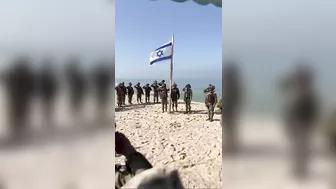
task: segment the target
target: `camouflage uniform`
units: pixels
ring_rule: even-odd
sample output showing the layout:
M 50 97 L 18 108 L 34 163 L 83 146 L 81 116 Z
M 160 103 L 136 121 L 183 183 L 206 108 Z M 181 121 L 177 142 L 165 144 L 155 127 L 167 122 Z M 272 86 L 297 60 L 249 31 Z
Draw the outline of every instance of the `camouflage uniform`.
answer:
M 132 86 L 132 83 L 129 83 L 129 86 L 127 86 L 128 103 L 131 104 L 132 104 L 132 99 L 134 94 L 134 90 Z
M 142 88 L 145 90 L 145 101 L 146 103 L 150 103 L 150 93 L 152 89 L 151 88 L 148 83 Z
M 117 103 L 118 107 L 122 107 L 123 101 L 124 91 L 121 86 L 123 84 L 119 84 L 115 89 L 117 94 Z
M 172 109 L 174 112 L 174 106 L 175 108 L 176 113 L 178 110 L 177 111 L 178 104 L 178 100 L 180 97 L 180 92 L 178 87 L 177 89 L 177 85 L 174 83 L 172 89 L 171 88 L 171 93 L 170 97 L 171 95 L 172 105 Z
M 214 91 L 214 87 L 211 87 L 209 90 L 209 92 L 206 92 L 205 104 L 208 110 L 208 119 L 206 120 L 213 121 L 214 111 L 215 106 L 217 103 L 217 95 Z
M 125 105 L 127 92 L 127 89 L 124 82 L 122 82 L 121 89 L 123 90 L 122 103 L 124 105 Z
M 161 88 L 160 86 L 159 90 L 158 88 L 160 95 L 162 107 L 162 111 L 164 112 L 165 110 L 167 113 L 168 96 L 168 93 L 169 89 L 165 87 L 167 86 L 164 83 Z
M 158 87 L 159 87 L 156 81 L 150 86 L 153 88 L 154 94 L 154 103 L 158 103 L 159 99 L 158 101 L 159 96 Z
M 185 88 L 183 88 L 184 94 L 184 100 L 186 107 L 186 113 L 190 113 L 191 111 L 191 103 L 193 94 L 190 84 L 187 84 Z
M 137 103 L 142 103 L 142 99 L 143 91 L 142 86 L 141 88 L 140 83 L 136 83 L 138 84 L 133 87 L 136 89 L 137 93 Z

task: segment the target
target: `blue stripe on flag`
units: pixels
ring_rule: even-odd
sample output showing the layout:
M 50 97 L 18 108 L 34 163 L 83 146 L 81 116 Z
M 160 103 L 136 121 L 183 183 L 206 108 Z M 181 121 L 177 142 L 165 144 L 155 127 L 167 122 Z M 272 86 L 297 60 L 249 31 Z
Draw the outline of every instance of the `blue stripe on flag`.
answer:
M 162 46 L 156 49 L 155 51 L 169 46 L 172 46 L 172 43 L 170 41 L 169 43 Z
M 156 59 L 151 62 L 150 61 L 150 65 L 151 65 L 157 62 L 165 60 L 170 59 L 172 58 L 171 54 L 170 56 L 164 57 L 157 59 Z

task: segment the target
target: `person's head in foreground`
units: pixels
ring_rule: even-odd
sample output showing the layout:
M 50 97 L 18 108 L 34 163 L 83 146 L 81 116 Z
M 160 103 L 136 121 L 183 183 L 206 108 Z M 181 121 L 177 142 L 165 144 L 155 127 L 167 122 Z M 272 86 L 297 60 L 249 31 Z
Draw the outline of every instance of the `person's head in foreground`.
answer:
M 187 89 L 191 88 L 191 86 L 192 85 L 188 84 L 186 86 Z
M 136 85 L 136 86 L 140 86 L 140 82 L 139 81 Z
M 146 87 L 149 87 L 149 83 L 148 84 L 147 82 Z
M 175 83 L 173 83 L 173 87 L 177 87 L 177 84 Z
M 177 170 L 169 170 L 166 168 L 160 168 L 154 167 L 139 174 L 134 177 L 123 186 L 122 189 L 175 189 L 184 189 L 183 185 L 178 172 Z
M 130 81 L 129 86 L 132 86 L 132 83 Z

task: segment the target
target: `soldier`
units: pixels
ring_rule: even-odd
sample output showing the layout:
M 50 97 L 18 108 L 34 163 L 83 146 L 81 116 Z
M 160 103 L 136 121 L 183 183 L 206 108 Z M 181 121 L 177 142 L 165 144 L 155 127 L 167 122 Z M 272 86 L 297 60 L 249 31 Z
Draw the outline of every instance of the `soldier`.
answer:
M 215 106 L 217 103 L 217 94 L 215 92 L 215 88 L 213 85 L 212 87 L 208 87 L 208 89 L 206 93 L 205 104 L 208 110 L 208 119 L 206 119 L 212 122 L 213 121 L 214 111 Z
M 161 88 L 165 83 L 165 80 L 163 80 L 158 84 Z
M 110 86 L 112 81 L 112 77 L 111 72 L 112 74 L 112 69 L 108 64 L 108 62 L 103 62 L 99 65 L 98 65 L 93 75 L 94 75 L 94 80 L 96 92 L 97 106 L 100 110 L 98 112 L 100 116 L 105 116 L 106 111 L 108 107 L 107 105 L 110 104 L 107 102 L 111 99 L 109 98 L 110 92 Z
M 19 57 L 13 61 L 12 65 L 3 77 L 5 84 L 7 95 L 8 106 L 9 114 L 9 127 L 10 133 L 14 139 L 21 139 L 28 125 L 26 124 L 31 102 L 34 92 L 36 85 L 34 75 L 30 67 L 31 63 L 29 59 L 25 57 Z
M 119 83 L 117 87 L 115 87 L 116 92 L 117 96 L 117 104 L 119 108 L 122 108 L 123 101 L 124 91 L 121 86 L 122 86 L 122 83 Z
M 144 94 L 143 91 L 142 87 L 140 86 L 140 82 L 138 82 L 134 87 L 137 91 L 137 101 L 138 105 L 140 102 L 142 105 L 142 95 Z
M 184 89 L 183 87 L 184 95 L 184 100 L 186 107 L 186 113 L 190 113 L 191 111 L 191 104 L 193 93 L 191 87 L 190 83 L 189 85 L 188 83 L 185 87 Z
M 166 111 L 167 113 L 168 96 L 168 92 L 169 90 L 166 86 L 166 84 L 164 84 L 158 89 L 159 91 L 161 100 L 162 108 L 162 112 L 165 112 Z
M 157 81 L 153 81 L 155 82 L 150 86 L 153 88 L 154 94 L 154 103 L 158 103 L 158 99 L 159 95 L 158 91 L 159 85 L 158 87 Z
M 287 124 L 287 128 L 289 139 L 291 143 L 292 151 L 293 163 L 294 175 L 301 179 L 306 177 L 308 172 L 308 167 L 310 159 L 310 142 L 316 120 L 318 115 L 319 105 L 317 98 L 317 93 L 314 87 L 313 73 L 309 68 L 301 64 L 290 76 L 284 84 L 284 88 L 290 94 L 287 100 L 287 105 L 285 109 L 285 121 Z
M 122 82 L 121 88 L 123 91 L 122 101 L 122 105 L 125 105 L 127 92 L 127 89 L 124 82 Z
M 43 108 L 43 112 L 45 120 L 46 125 L 52 124 L 51 117 L 53 113 L 54 105 L 57 91 L 58 83 L 56 77 L 53 70 L 54 70 L 52 65 L 53 63 L 51 59 L 46 59 L 43 61 L 43 65 L 39 78 L 39 84 L 40 88 L 39 93 L 42 100 Z
M 72 110 L 75 115 L 79 115 L 79 114 L 82 109 L 82 107 L 84 100 L 85 95 L 87 91 L 87 82 L 85 76 L 82 71 L 80 67 L 80 63 L 78 59 L 74 58 L 69 60 L 68 65 L 68 70 L 67 68 L 68 74 L 68 79 L 70 95 L 70 102 L 72 109 Z
M 149 85 L 149 83 L 147 83 L 143 88 L 145 91 L 145 101 L 146 103 L 150 103 L 150 93 L 152 89 L 151 88 Z
M 131 104 L 132 104 L 132 99 L 134 94 L 134 90 L 132 86 L 132 83 L 129 83 L 129 85 L 127 87 L 128 103 Z
M 237 122 L 238 113 L 242 94 L 241 87 L 240 75 L 238 67 L 235 61 L 231 60 L 226 63 L 223 69 L 222 75 L 223 79 L 222 109 L 222 122 L 223 126 L 224 142 L 223 149 L 227 154 L 234 153 L 238 150 L 238 129 L 236 124 Z
M 172 105 L 172 109 L 174 113 L 174 106 L 175 108 L 176 113 L 178 110 L 177 111 L 178 104 L 178 100 L 180 97 L 180 92 L 178 87 L 177 89 L 177 85 L 175 82 L 172 87 L 170 97 L 171 95 Z

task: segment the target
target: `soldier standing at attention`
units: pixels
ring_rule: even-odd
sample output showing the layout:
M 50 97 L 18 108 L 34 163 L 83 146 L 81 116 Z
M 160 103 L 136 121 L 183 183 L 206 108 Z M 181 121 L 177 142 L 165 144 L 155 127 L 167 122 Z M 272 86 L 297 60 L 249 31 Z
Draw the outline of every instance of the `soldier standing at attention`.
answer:
M 140 87 L 140 82 L 138 82 L 134 87 L 137 91 L 137 101 L 138 105 L 140 102 L 142 105 L 142 100 L 143 90 L 141 86 Z
M 124 93 L 123 95 L 124 91 L 121 86 L 122 86 L 122 83 L 120 83 L 120 85 L 119 83 L 117 87 L 115 87 L 115 88 L 117 95 L 117 104 L 119 108 L 122 108 L 122 104 Z
M 184 100 L 186 107 L 186 113 L 190 113 L 191 111 L 191 104 L 193 92 L 192 91 L 191 86 L 192 85 L 188 84 L 184 87 L 186 88 L 183 88 L 184 94 Z
M 159 87 L 157 83 L 157 81 L 153 81 L 155 82 L 150 86 L 153 88 L 154 94 L 154 103 L 158 103 L 158 98 L 159 96 L 158 91 L 158 87 Z
M 208 110 L 208 119 L 206 120 L 213 121 L 214 111 L 215 106 L 217 103 L 217 94 L 215 92 L 215 87 L 213 86 L 209 87 L 208 88 L 208 89 L 206 93 L 205 104 Z
M 171 95 L 172 105 L 172 109 L 174 112 L 174 106 L 175 108 L 176 113 L 178 110 L 177 111 L 178 104 L 178 100 L 180 97 L 180 92 L 178 87 L 177 89 L 177 85 L 175 82 L 172 87 L 171 93 L 170 97 Z
M 167 112 L 168 97 L 168 93 L 169 89 L 166 86 L 166 84 L 164 84 L 160 87 L 158 88 L 160 89 L 158 89 L 160 93 L 161 102 L 162 106 L 162 112 L 166 112 L 165 111 Z
M 124 105 L 125 105 L 126 99 L 127 90 L 124 82 L 122 82 L 121 90 L 122 89 L 123 90 L 122 103 Z
M 147 83 L 143 88 L 145 91 L 145 101 L 146 103 L 150 103 L 150 93 L 152 89 L 151 88 L 149 85 L 149 83 Z
M 127 87 L 128 103 L 131 104 L 132 104 L 132 99 L 134 94 L 134 90 L 132 86 L 132 83 L 129 83 L 129 85 Z

